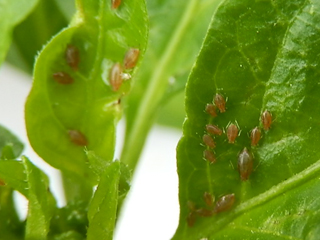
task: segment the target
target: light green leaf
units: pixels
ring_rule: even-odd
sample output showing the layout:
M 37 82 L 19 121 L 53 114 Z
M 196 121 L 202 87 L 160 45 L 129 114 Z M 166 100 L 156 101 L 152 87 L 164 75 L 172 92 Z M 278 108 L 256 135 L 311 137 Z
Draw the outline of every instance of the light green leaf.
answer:
M 20 140 L 6 128 L 0 125 L 0 158 L 3 159 L 13 159 L 19 156 L 22 152 L 24 147 Z
M 121 159 L 124 162 L 132 169 L 134 169 L 138 160 L 147 135 L 154 121 L 159 109 L 167 99 L 183 89 L 189 72 L 199 50 L 208 25 L 213 12 L 220 0 L 182 0 L 174 1 L 168 0 L 160 1 L 148 0 L 147 6 L 150 17 L 150 39 L 146 55 L 136 79 L 136 83 L 133 88 L 128 100 L 129 107 L 126 110 L 126 137 Z M 184 108 L 181 101 L 181 105 L 176 107 Z M 170 113 L 174 115 L 175 111 Z
M 320 188 L 318 182 L 320 153 L 318 149 L 319 141 L 319 96 L 320 90 L 318 69 L 320 46 L 317 42 L 320 36 L 320 1 L 284 1 L 225 0 L 217 10 L 199 56 L 188 81 L 186 92 L 186 107 L 187 119 L 184 125 L 182 138 L 177 149 L 178 169 L 180 186 L 179 198 L 181 209 L 179 226 L 174 239 L 317 239 L 319 216 L 317 194 Z M 228 211 L 218 213 L 206 205 L 203 197 L 205 192 L 211 193 L 217 201 L 222 195 L 235 194 L 235 202 Z M 239 154 L 245 147 L 253 156 L 253 170 L 247 181 L 241 181 L 237 166 Z M 215 94 L 221 94 L 227 99 L 225 112 L 217 111 L 218 117 L 211 117 L 205 110 L 207 104 L 212 103 Z M 213 124 L 224 130 L 222 136 L 211 135 L 217 145 L 213 150 L 203 139 L 207 124 Z M 226 132 L 230 123 L 236 124 L 240 131 L 234 144 L 229 143 Z M 273 120 L 270 130 L 264 130 L 260 115 L 266 110 L 270 111 Z M 261 129 L 262 137 L 257 146 L 252 146 L 250 135 L 255 126 Z M 217 159 L 213 164 L 203 157 L 205 149 L 211 151 Z M 201 217 L 200 208 L 208 209 L 210 217 Z M 188 226 L 192 221 L 194 217 L 196 221 L 193 227 Z M 191 202 L 195 203 L 195 208 L 189 207 Z
M 89 240 L 102 239 L 109 240 L 113 238 L 113 232 L 115 225 L 117 209 L 118 201 L 118 188 L 120 177 L 120 161 L 116 161 L 111 163 L 109 167 L 105 169 L 104 174 L 100 178 L 99 184 L 92 200 L 89 207 L 88 214 L 89 226 L 87 234 L 87 239 Z
M 113 65 L 118 62 L 122 64 L 126 52 L 131 48 L 140 48 L 140 60 L 143 56 L 147 38 L 147 24 L 145 4 L 142 0 L 123 1 L 117 9 L 112 9 L 110 0 L 92 1 L 77 0 L 77 12 L 70 26 L 55 37 L 43 50 L 37 60 L 34 75 L 34 83 L 26 104 L 26 122 L 28 134 L 31 144 L 38 154 L 46 161 L 53 166 L 90 182 L 94 177 L 88 166 L 84 146 L 89 150 L 93 150 L 96 155 L 109 162 L 113 160 L 115 141 L 115 126 L 121 115 L 121 104 L 119 100 L 131 89 L 132 80 L 125 81 L 118 91 L 113 91 L 110 82 L 109 73 Z M 79 53 L 79 63 L 74 65 L 68 65 L 65 56 L 67 49 L 70 45 L 78 49 Z M 53 74 L 64 72 L 72 78 L 72 84 L 62 84 L 54 79 Z M 134 74 L 135 68 L 124 71 L 129 74 Z M 82 136 L 79 140 L 79 132 Z
M 13 27 L 23 20 L 32 10 L 35 6 L 38 0 L 0 0 L 0 33 L 1 31 L 0 40 L 0 64 L 2 63 L 6 55 L 6 53 L 10 45 Z
M 52 215 L 56 204 L 54 199 L 49 190 L 49 182 L 47 176 L 31 163 L 26 157 L 22 157 L 22 159 L 27 177 L 28 187 L 28 201 L 29 199 L 27 222 L 26 221 L 25 239 L 28 240 L 46 239 L 47 235 L 49 231 L 49 227 Z

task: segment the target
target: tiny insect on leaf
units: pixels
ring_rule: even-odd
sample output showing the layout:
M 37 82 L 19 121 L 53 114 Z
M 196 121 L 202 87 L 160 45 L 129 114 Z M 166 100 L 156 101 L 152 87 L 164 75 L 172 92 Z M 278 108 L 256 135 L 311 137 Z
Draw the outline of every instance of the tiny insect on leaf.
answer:
M 251 174 L 253 167 L 253 158 L 251 154 L 247 149 L 248 148 L 243 148 L 245 149 L 241 152 L 240 153 L 238 157 L 238 172 L 239 170 L 241 180 L 244 181 L 248 180 L 248 179 Z
M 215 135 L 220 135 L 222 134 L 222 130 L 218 127 L 214 125 L 210 124 L 208 124 L 207 126 L 206 124 L 206 129 L 208 133 Z
M 80 131 L 76 130 L 69 130 L 68 133 L 69 137 L 71 141 L 72 142 L 77 145 L 80 146 L 84 146 L 88 145 L 88 142 L 86 138 Z
M 237 138 L 238 134 L 239 131 L 237 126 L 234 124 L 230 124 L 227 129 L 227 134 L 228 142 L 231 143 L 235 143 L 235 139 Z
M 135 67 L 139 58 L 140 52 L 140 50 L 135 48 L 130 48 L 127 52 L 124 58 L 123 64 L 125 69 L 130 69 Z
M 68 65 L 75 71 L 77 71 L 79 66 L 80 59 L 79 52 L 78 48 L 70 44 L 69 44 L 66 49 L 65 53 L 65 57 Z
M 123 81 L 122 76 L 122 68 L 120 64 L 121 63 L 115 63 L 110 70 L 109 77 L 111 86 L 113 91 L 117 91 L 121 86 Z
M 215 213 L 217 213 L 229 210 L 234 204 L 235 200 L 235 194 L 228 194 L 221 197 L 221 198 L 217 200 L 214 210 Z
M 64 84 L 64 85 L 71 84 L 74 82 L 73 78 L 68 74 L 64 72 L 57 72 L 52 75 L 54 79 L 57 83 Z
M 217 107 L 221 113 L 225 112 L 226 110 L 226 106 L 225 108 L 226 103 L 225 98 L 220 94 L 216 94 L 214 98 L 214 102 Z

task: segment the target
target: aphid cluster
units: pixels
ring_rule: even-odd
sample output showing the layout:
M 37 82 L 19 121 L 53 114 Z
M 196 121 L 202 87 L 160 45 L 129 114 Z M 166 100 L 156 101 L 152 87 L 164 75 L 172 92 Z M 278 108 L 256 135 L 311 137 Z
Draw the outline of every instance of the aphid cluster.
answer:
M 223 212 L 229 210 L 233 205 L 235 201 L 235 194 L 228 194 L 224 195 L 221 197 L 215 202 L 215 198 L 211 193 L 205 192 L 203 196 L 204 201 L 206 206 L 201 208 L 196 208 L 195 204 L 193 202 L 189 201 L 187 203 L 189 209 L 189 213 L 187 217 L 187 223 L 189 227 L 192 227 L 195 223 L 197 217 L 210 217 L 221 212 Z
M 139 49 L 131 48 L 130 48 L 125 55 L 123 62 L 123 68 L 122 66 L 119 62 L 115 63 L 110 70 L 109 75 L 109 81 L 113 91 L 118 91 L 118 90 L 121 86 L 124 80 L 128 79 L 126 78 L 127 74 L 125 72 L 124 74 L 124 69 L 127 70 L 131 69 L 135 67 L 139 58 L 140 53 Z
M 203 145 L 207 148 L 203 152 L 203 158 L 211 163 L 215 163 L 217 160 L 214 150 L 217 146 L 215 139 L 226 133 L 227 140 L 229 144 L 235 144 L 237 138 L 240 134 L 240 128 L 237 122 L 233 123 L 230 122 L 224 131 L 215 124 L 209 123 L 205 126 L 205 132 L 202 138 Z M 195 204 L 188 204 L 190 211 L 187 218 L 187 223 L 189 227 L 193 226 L 196 220 L 196 217 L 209 217 L 224 211 L 231 209 L 235 201 L 235 194 L 233 193 L 224 195 L 215 202 L 215 198 L 211 194 L 206 192 L 204 195 L 204 200 L 207 207 L 197 208 L 196 209 Z M 253 170 L 253 165 L 254 157 L 247 147 L 244 147 L 242 151 L 238 154 L 237 167 L 241 181 L 247 181 L 249 178 Z M 218 117 L 219 113 L 223 113 L 226 112 L 226 102 L 224 97 L 220 94 L 216 94 L 213 99 L 213 103 L 206 104 L 205 111 L 212 119 Z M 258 125 L 249 132 L 252 149 L 258 145 L 262 135 L 261 128 Z M 264 130 L 266 131 L 270 129 L 272 122 L 272 114 L 266 110 L 261 115 L 261 124 Z

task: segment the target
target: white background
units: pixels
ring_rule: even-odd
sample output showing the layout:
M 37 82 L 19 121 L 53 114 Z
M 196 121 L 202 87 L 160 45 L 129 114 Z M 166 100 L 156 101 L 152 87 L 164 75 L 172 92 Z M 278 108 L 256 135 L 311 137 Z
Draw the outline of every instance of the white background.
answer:
M 175 149 L 178 141 L 181 136 L 181 132 L 177 130 L 156 126 L 152 130 L 149 136 L 138 167 L 133 180 L 131 189 L 127 197 L 127 201 L 123 209 L 122 215 L 119 220 L 115 236 L 115 240 L 163 240 L 170 239 L 173 235 L 177 226 L 178 222 L 179 207 L 178 202 L 178 179 L 176 171 Z M 34 163 L 50 176 L 51 184 L 51 189 L 58 201 L 60 207 L 65 205 L 64 195 L 61 186 L 60 173 L 41 160 L 33 151 L 28 142 L 24 122 L 24 104 L 31 87 L 32 82 L 30 76 L 16 70 L 8 65 L 4 64 L 0 69 L 0 124 L 6 127 L 18 136 L 25 145 L 25 149 L 24 154 Z M 118 130 L 116 157 L 119 157 L 124 130 L 124 123 L 120 122 Z M 27 202 L 20 196 L 16 193 L 18 207 L 22 217 L 26 214 L 27 208 Z

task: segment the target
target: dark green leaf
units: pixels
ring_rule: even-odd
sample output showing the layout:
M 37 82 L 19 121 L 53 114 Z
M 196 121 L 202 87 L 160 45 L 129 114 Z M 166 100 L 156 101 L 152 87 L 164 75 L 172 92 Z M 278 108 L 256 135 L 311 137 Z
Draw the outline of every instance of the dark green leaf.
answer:
M 29 200 L 27 221 L 26 226 L 25 239 L 28 240 L 46 239 L 49 229 L 50 221 L 56 205 L 55 201 L 49 189 L 49 182 L 47 176 L 31 163 L 26 157 L 22 157 L 23 162 L 25 170 L 27 176 L 28 188 L 28 200 Z
M 177 152 L 180 187 L 179 197 L 181 209 L 179 226 L 174 239 L 317 239 L 318 228 L 315 224 L 319 221 L 317 193 L 320 187 L 316 180 L 319 172 L 320 153 L 318 149 L 320 110 L 319 98 L 320 88 L 318 81 L 320 74 L 318 70 L 320 46 L 318 42 L 319 37 L 320 5 L 319 1 L 284 1 L 225 0 L 217 10 L 197 61 L 189 78 L 186 93 L 186 106 L 187 120 L 184 125 L 184 135 L 179 144 Z M 219 213 L 207 218 L 197 216 L 196 209 L 206 208 L 212 211 L 213 207 L 206 206 L 203 196 L 205 192 L 209 192 L 217 199 L 226 194 L 235 194 L 235 203 L 229 211 Z M 246 147 L 253 155 L 253 171 L 247 181 L 241 181 L 237 165 L 239 153 Z M 223 95 L 227 99 L 226 112 L 218 112 L 218 116 L 214 118 L 205 112 L 206 104 L 212 103 L 216 93 Z M 210 149 L 203 140 L 207 124 L 214 124 L 224 130 L 221 136 L 212 136 L 216 145 L 216 149 Z M 234 144 L 228 142 L 226 132 L 230 122 L 238 125 L 240 132 Z M 273 120 L 270 130 L 264 130 L 260 115 L 266 110 L 271 113 Z M 256 147 L 251 145 L 250 132 L 256 127 L 260 127 L 263 136 Z M 210 164 L 203 156 L 204 150 L 209 150 L 216 156 L 216 163 Z M 196 216 L 196 221 L 193 227 L 187 227 L 187 215 L 191 224 L 192 216 Z M 188 209 L 188 201 L 195 203 L 195 209 Z
M 135 167 L 144 144 L 147 135 L 152 125 L 159 108 L 167 99 L 183 89 L 189 72 L 199 50 L 208 25 L 213 12 L 220 0 L 186 0 L 172 1 L 170 0 L 158 1 L 151 0 L 147 2 L 148 11 L 150 16 L 150 39 L 146 56 L 138 74 L 136 83 L 129 97 L 128 102 L 129 106 L 126 110 L 126 138 L 121 159 L 124 162 L 132 169 Z M 179 103 L 178 108 L 183 108 L 182 102 Z M 176 112 L 170 112 L 173 116 Z
M 22 22 L 16 26 L 13 32 L 13 49 L 9 50 L 8 58 L 9 62 L 19 66 L 17 60 L 21 59 L 26 67 L 26 70 L 31 73 L 34 65 L 35 57 L 45 44 L 56 34 L 63 28 L 67 26 L 68 23 L 65 17 L 56 3 L 55 0 L 42 0 L 37 5 L 33 12 Z M 16 51 L 15 53 L 14 48 Z
M 11 39 L 11 34 L 14 26 L 23 20 L 31 11 L 35 6 L 38 0 L 2 0 L 0 4 L 0 33 L 1 31 L 0 40 L 0 64 L 2 63 L 6 55 L 6 53 L 10 45 Z
M 111 240 L 113 237 L 113 232 L 115 225 L 117 209 L 118 201 L 118 188 L 120 176 L 120 162 L 116 161 L 111 163 L 109 167 L 105 169 L 104 173 L 100 178 L 99 184 L 92 200 L 90 204 L 88 212 L 89 226 L 87 235 L 87 239 L 90 240 L 100 239 Z
M 13 159 L 17 157 L 22 153 L 23 149 L 23 145 L 19 139 L 8 130 L 2 126 L 0 124 L 0 153 L 1 159 Z
M 131 89 L 131 80 L 125 81 L 118 91 L 113 91 L 110 85 L 109 73 L 113 65 L 117 62 L 122 63 L 126 52 L 131 48 L 140 48 L 140 60 L 145 50 L 147 35 L 147 25 L 145 5 L 144 1 L 139 0 L 129 1 L 123 1 L 119 8 L 111 9 L 111 1 L 107 0 L 99 1 L 78 1 L 77 3 L 77 13 L 70 26 L 54 38 L 44 49 L 37 60 L 34 76 L 34 83 L 26 105 L 26 122 L 29 139 L 33 147 L 40 156 L 51 165 L 64 171 L 77 175 L 90 182 L 94 177 L 87 165 L 87 160 L 84 150 L 84 144 L 89 151 L 93 150 L 97 156 L 110 162 L 113 158 L 115 141 L 115 126 L 121 115 L 121 105 L 119 100 Z M 68 46 L 76 47 L 79 52 L 79 63 L 72 66 L 68 64 L 65 56 Z M 70 77 L 63 77 L 57 80 L 52 75 L 61 72 L 67 73 Z M 126 73 L 133 74 L 134 70 L 129 69 Z M 70 84 L 60 83 L 66 79 Z

